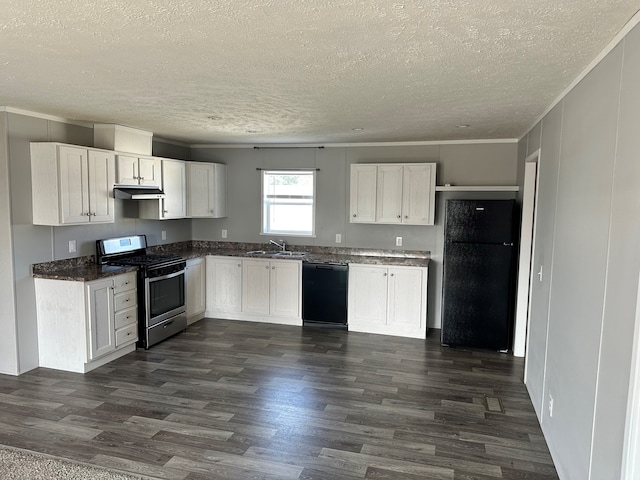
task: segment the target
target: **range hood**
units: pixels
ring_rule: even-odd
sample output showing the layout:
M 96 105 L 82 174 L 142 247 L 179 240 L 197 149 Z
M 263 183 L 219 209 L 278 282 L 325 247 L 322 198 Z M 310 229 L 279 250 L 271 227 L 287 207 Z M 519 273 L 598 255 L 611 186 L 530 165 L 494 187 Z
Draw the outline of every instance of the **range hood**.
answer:
M 147 187 L 143 186 L 132 186 L 116 185 L 114 188 L 114 197 L 118 199 L 137 200 L 161 199 L 166 197 L 165 193 L 157 187 L 151 186 Z

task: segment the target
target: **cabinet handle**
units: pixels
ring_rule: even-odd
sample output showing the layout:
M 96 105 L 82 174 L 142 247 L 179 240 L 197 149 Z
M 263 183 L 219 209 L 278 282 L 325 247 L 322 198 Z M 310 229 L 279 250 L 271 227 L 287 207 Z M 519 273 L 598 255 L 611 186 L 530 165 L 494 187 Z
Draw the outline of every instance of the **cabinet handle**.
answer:
M 163 210 L 164 215 L 165 214 L 169 213 L 168 210 Z
M 144 177 L 138 177 L 139 180 L 143 180 L 146 178 Z

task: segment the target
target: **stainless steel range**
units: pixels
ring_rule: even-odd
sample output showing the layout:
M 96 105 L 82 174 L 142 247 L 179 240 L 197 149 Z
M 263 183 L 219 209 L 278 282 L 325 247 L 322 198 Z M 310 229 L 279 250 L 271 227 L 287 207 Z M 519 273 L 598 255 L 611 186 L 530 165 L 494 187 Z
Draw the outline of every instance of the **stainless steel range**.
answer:
M 130 236 L 98 240 L 96 244 L 96 260 L 98 264 L 138 266 L 138 299 L 139 345 L 145 349 L 169 337 L 186 329 L 187 323 L 185 300 L 185 274 L 186 262 L 184 258 L 172 255 L 146 254 L 147 243 L 145 235 Z

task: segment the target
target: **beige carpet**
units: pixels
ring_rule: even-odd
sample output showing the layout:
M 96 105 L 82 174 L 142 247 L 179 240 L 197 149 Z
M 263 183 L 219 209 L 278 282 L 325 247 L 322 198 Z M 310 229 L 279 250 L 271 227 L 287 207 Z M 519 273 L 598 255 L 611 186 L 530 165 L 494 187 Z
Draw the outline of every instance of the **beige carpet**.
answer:
M 54 479 L 77 480 L 138 480 L 150 477 L 143 477 L 116 472 L 97 467 L 68 460 L 4 446 L 0 446 L 0 478 L 4 480 L 50 480 Z

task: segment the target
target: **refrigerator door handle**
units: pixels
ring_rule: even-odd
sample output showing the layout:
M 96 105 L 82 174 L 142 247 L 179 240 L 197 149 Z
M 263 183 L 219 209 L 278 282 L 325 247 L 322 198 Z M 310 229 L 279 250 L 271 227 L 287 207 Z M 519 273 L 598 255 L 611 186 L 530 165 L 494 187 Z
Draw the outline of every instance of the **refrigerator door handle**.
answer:
M 505 242 L 502 244 L 505 246 L 512 246 L 515 244 L 511 243 Z

